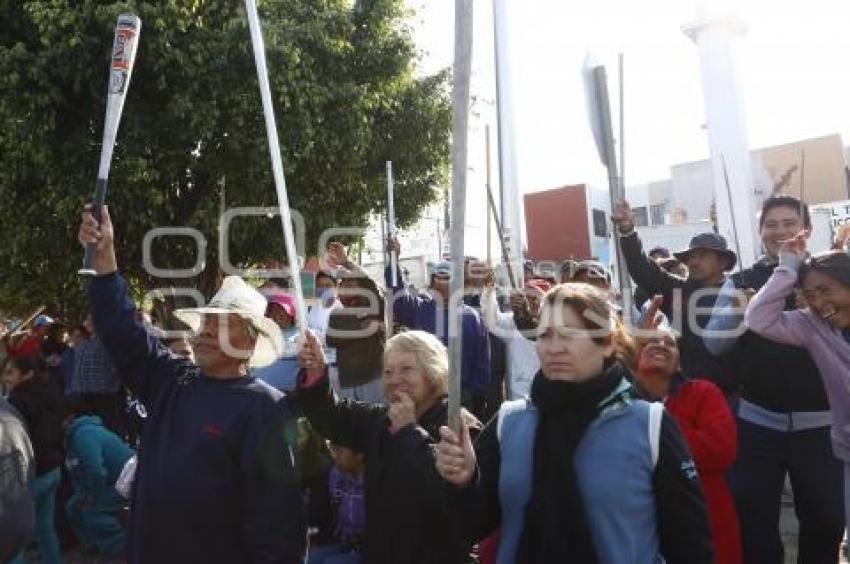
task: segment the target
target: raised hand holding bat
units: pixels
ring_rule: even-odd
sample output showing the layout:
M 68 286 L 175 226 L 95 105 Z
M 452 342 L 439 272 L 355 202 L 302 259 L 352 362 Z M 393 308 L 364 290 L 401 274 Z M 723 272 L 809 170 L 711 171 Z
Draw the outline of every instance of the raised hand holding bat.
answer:
M 102 275 L 117 271 L 117 264 L 114 247 L 114 233 L 107 205 L 101 208 L 100 220 L 96 219 L 92 211 L 92 205 L 87 205 L 82 214 L 82 218 L 78 234 L 78 240 L 87 249 L 91 248 L 91 267 L 93 274 Z
M 108 84 L 108 95 L 99 168 L 95 192 L 90 211 L 93 218 L 99 222 L 101 209 L 105 201 L 107 188 L 107 181 L 120 120 L 134 64 L 138 38 L 141 27 L 141 21 L 137 16 L 130 14 L 122 14 L 118 18 L 116 27 L 110 64 L 110 74 Z M 94 243 L 86 244 L 86 250 L 80 274 L 92 275 L 97 273 L 94 264 L 94 257 L 96 250 Z

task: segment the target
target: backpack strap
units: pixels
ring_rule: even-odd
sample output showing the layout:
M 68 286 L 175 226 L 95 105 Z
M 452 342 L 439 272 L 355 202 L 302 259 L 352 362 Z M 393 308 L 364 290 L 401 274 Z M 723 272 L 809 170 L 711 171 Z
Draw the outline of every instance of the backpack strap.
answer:
M 651 402 L 649 405 L 648 428 L 649 441 L 651 450 L 651 459 L 653 468 L 656 467 L 659 455 L 660 441 L 660 434 L 662 419 L 664 411 L 664 404 L 660 402 Z

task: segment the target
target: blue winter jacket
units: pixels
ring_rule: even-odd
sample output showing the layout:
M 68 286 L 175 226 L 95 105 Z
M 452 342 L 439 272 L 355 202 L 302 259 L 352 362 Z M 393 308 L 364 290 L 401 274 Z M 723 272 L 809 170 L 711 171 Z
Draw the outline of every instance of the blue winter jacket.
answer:
M 100 418 L 96 416 L 79 416 L 65 429 L 66 451 L 65 462 L 76 494 L 84 496 L 99 505 L 113 505 L 120 501 L 115 484 L 124 466 L 133 453 L 129 446 L 119 437 L 104 426 Z

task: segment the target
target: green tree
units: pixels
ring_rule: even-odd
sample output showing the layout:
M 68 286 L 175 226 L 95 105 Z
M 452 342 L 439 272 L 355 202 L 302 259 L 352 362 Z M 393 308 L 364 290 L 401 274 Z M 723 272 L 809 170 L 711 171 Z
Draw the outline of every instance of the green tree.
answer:
M 78 212 L 92 194 L 100 150 L 112 32 L 118 13 L 128 10 L 139 15 L 143 23 L 137 58 L 112 163 L 108 201 L 118 233 L 119 264 L 137 289 L 187 281 L 154 280 L 142 267 L 142 237 L 154 226 L 186 226 L 199 229 L 208 239 L 205 273 L 192 282 L 208 294 L 218 278 L 218 222 L 223 207 L 277 205 L 249 32 L 242 2 L 218 0 L 166 0 L 158 2 L 40 1 L 0 0 L 0 224 L 0 310 L 18 313 L 42 302 L 60 314 L 75 315 L 83 308 L 82 282 L 76 273 L 82 253 L 75 241 Z M 407 23 L 410 14 L 399 0 L 264 0 L 260 7 L 290 204 L 305 217 L 308 244 L 327 226 L 365 226 L 368 216 L 385 207 L 384 161 L 393 159 L 396 176 L 396 210 L 399 225 L 410 224 L 446 183 L 451 115 L 446 73 L 417 79 L 412 72 L 417 55 Z M 235 221 L 228 248 L 232 263 L 255 264 L 285 257 L 279 217 Z M 160 238 L 153 246 L 153 262 L 160 268 L 181 268 L 194 263 L 194 245 L 189 238 Z

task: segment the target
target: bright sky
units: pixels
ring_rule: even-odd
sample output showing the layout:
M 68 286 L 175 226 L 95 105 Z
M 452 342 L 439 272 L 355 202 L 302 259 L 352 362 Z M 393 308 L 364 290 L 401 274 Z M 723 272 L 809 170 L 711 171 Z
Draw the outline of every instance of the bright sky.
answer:
M 696 0 L 676 0 L 568 2 L 561 0 L 513 0 L 509 6 L 519 181 L 524 192 L 589 181 L 604 185 L 604 176 L 586 120 L 581 68 L 587 52 L 608 63 L 609 91 L 616 96 L 616 56 L 621 50 L 625 55 L 626 183 L 668 178 L 670 165 L 708 157 L 697 47 L 681 31 L 682 25 L 696 19 Z M 733 5 L 749 29 L 736 43 L 738 68 L 744 100 L 751 149 L 839 132 L 846 146 L 850 143 L 850 32 L 850 3 L 845 0 L 740 0 Z M 416 10 L 415 38 L 426 54 L 422 67 L 425 73 L 452 64 L 454 2 L 450 0 L 407 0 Z M 492 37 L 491 0 L 474 0 L 476 21 L 474 92 L 492 99 Z M 613 127 L 618 130 L 616 98 L 612 98 Z M 471 152 L 472 166 L 480 168 L 475 152 Z

